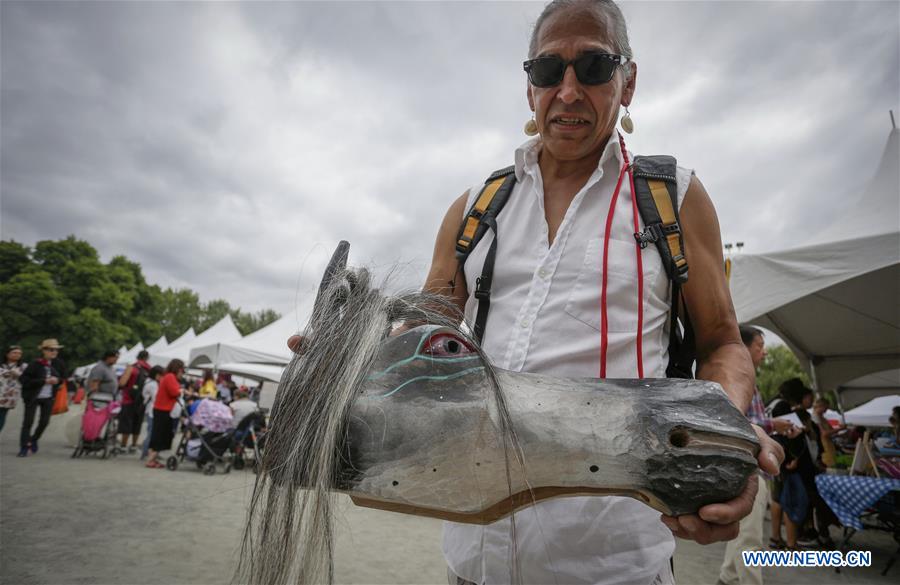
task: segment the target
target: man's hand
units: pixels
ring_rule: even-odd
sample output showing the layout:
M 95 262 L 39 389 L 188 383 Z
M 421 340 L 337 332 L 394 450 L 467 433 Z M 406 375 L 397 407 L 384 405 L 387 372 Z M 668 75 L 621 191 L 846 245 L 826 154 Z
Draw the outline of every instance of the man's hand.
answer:
M 739 521 L 751 512 L 758 489 L 758 475 L 754 473 L 749 479 L 743 492 L 734 499 L 728 502 L 708 505 L 701 508 L 697 514 L 674 517 L 666 515 L 661 515 L 661 520 L 677 537 L 696 541 L 701 545 L 735 538 L 738 533 Z M 760 427 L 752 424 L 760 442 L 760 451 L 758 455 L 758 465 L 763 471 L 772 475 L 777 475 L 784 457 L 784 453 L 780 445 L 769 437 Z

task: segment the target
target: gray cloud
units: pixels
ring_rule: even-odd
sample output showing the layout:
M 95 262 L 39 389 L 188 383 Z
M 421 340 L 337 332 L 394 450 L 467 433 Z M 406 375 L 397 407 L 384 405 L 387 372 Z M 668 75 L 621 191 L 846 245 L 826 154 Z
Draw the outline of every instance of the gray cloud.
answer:
M 0 228 L 3 236 L 28 243 L 73 233 L 95 244 L 105 259 L 121 252 L 142 264 L 149 279 L 165 286 L 191 286 L 205 299 L 222 297 L 246 309 L 273 307 L 284 312 L 313 291 L 322 266 L 339 238 L 351 240 L 353 260 L 384 268 L 401 262 L 400 280 L 414 287 L 430 261 L 434 235 L 449 202 L 492 170 L 509 164 L 528 113 L 522 67 L 530 26 L 542 7 L 534 3 L 41 3 L 3 2 L 0 61 Z M 886 110 L 900 104 L 900 5 L 874 2 L 639 2 L 624 4 L 638 64 L 638 92 L 631 110 L 638 129 L 628 145 L 639 153 L 671 153 L 696 170 L 716 202 L 725 240 L 744 240 L 753 252 L 794 245 L 847 209 L 874 169 L 889 128 Z

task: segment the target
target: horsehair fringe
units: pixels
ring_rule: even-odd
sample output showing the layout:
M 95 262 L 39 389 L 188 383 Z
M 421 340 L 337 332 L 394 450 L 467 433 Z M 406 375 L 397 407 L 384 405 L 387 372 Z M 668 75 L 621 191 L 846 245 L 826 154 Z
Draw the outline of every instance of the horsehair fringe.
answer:
M 496 406 L 505 455 L 507 483 L 512 497 L 511 461 L 515 459 L 524 478 L 524 462 L 495 373 L 477 343 L 458 328 L 463 316 L 447 297 L 423 292 L 410 292 L 387 297 L 371 286 L 371 276 L 366 269 L 340 271 L 321 292 L 305 331 L 303 356 L 295 356 L 286 368 L 272 408 L 267 441 L 248 510 L 234 582 L 256 585 L 277 585 L 299 583 L 332 583 L 334 578 L 333 512 L 335 503 L 335 488 L 352 400 L 363 383 L 381 345 L 394 326 L 402 322 L 434 324 L 454 328 L 479 352 L 484 360 Z M 519 581 L 515 545 L 512 549 L 513 582 Z M 514 515 L 510 527 L 511 542 L 516 543 Z

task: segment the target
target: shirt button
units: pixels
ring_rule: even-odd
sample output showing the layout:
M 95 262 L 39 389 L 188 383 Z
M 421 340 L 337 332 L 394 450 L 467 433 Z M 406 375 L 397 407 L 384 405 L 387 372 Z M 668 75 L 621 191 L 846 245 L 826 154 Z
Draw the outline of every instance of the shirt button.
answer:
M 546 270 L 542 269 L 541 269 L 538 274 L 539 274 L 539 277 L 543 279 L 547 278 L 548 273 L 547 272 Z
M 521 327 L 524 328 L 528 328 L 529 324 L 530 323 L 526 320 L 523 320 L 521 323 Z

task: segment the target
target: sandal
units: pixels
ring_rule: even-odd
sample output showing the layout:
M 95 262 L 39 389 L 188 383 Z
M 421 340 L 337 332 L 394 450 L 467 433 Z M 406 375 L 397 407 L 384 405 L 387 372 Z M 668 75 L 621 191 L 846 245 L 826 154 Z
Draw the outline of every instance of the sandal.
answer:
M 780 538 L 776 539 L 774 538 L 770 538 L 768 546 L 772 549 L 780 550 L 786 548 L 786 542 Z
M 157 469 L 163 468 L 166 466 L 157 461 L 156 459 L 145 464 L 145 467 Z

